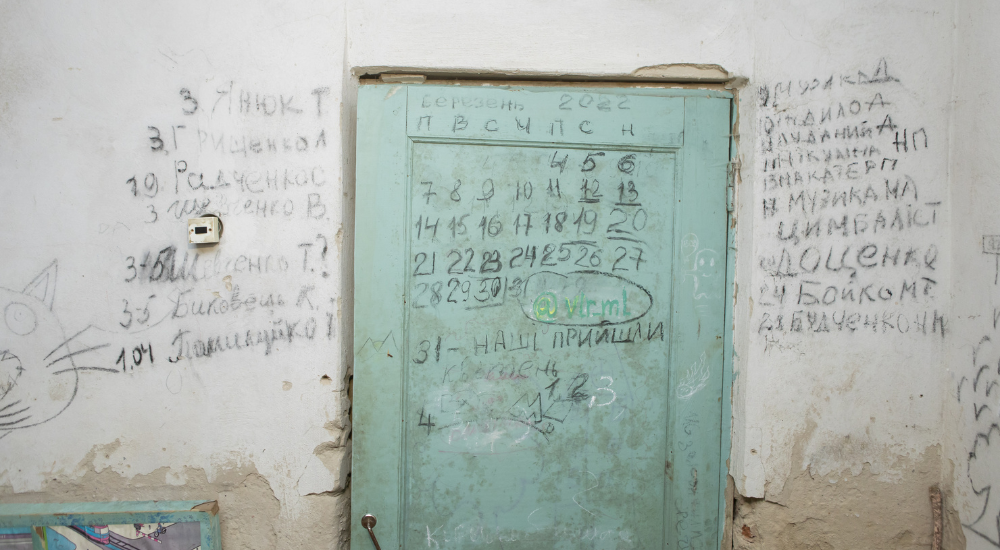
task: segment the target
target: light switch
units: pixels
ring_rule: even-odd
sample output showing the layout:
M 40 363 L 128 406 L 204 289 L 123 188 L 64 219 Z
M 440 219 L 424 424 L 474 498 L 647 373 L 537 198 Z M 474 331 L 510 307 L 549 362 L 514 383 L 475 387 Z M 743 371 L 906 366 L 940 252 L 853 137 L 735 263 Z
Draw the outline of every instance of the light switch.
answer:
M 223 229 L 221 221 L 218 217 L 213 215 L 197 218 L 188 219 L 188 227 L 189 243 L 196 244 L 211 244 L 219 242 Z

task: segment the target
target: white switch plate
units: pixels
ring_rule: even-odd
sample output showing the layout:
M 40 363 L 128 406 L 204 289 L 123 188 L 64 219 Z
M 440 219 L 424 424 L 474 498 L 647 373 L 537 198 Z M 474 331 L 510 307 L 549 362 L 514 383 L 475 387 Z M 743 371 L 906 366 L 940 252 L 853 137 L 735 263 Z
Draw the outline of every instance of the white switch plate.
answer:
M 218 243 L 220 239 L 222 228 L 219 218 L 212 216 L 207 217 L 193 218 L 188 220 L 188 227 L 189 243 L 196 244 L 205 244 Z

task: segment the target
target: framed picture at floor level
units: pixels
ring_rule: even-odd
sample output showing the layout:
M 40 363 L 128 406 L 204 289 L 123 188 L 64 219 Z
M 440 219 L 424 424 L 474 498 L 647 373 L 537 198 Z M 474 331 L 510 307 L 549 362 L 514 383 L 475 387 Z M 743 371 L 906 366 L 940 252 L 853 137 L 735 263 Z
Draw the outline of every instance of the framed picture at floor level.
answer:
M 215 501 L 151 501 L 57 504 L 0 504 L 0 550 L 216 550 L 220 549 L 218 507 Z

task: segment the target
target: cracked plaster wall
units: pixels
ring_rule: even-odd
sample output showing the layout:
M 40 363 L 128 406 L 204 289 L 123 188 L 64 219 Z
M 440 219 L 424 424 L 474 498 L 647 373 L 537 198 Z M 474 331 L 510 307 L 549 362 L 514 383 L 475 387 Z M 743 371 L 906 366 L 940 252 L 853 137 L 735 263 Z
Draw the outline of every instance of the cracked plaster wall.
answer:
M 0 267 L 0 287 L 31 297 L 33 311 L 53 332 L 35 343 L 19 345 L 10 334 L 1 349 L 25 346 L 17 361 L 42 358 L 67 337 L 85 330 L 74 351 L 109 345 L 74 357 L 73 368 L 94 366 L 126 372 L 75 371 L 43 387 L 47 411 L 66 412 L 35 426 L 0 436 L 0 499 L 5 501 L 219 498 L 227 547 L 282 548 L 314 535 L 327 547 L 347 547 L 350 343 L 354 95 L 352 72 L 368 67 L 416 67 L 439 72 L 560 75 L 697 77 L 705 68 L 739 79 L 739 140 L 736 344 L 732 473 L 737 494 L 734 545 L 768 548 L 843 547 L 870 535 L 880 548 L 927 545 L 930 485 L 940 485 L 945 495 L 947 546 L 1000 547 L 988 489 L 998 465 L 988 450 L 1000 434 L 988 381 L 969 390 L 981 364 L 996 367 L 993 256 L 983 253 L 983 235 L 1000 234 L 991 218 L 996 185 L 991 182 L 995 50 L 988 31 L 999 16 L 986 1 L 845 2 L 834 5 L 777 1 L 551 3 L 521 0 L 498 5 L 353 0 L 290 5 L 256 2 L 107 7 L 15 2 L 0 5 L 0 215 L 7 238 Z M 184 255 L 184 211 L 207 197 L 228 207 L 223 260 L 206 277 L 161 280 L 153 267 L 171 243 Z M 792 213 L 798 188 L 770 184 L 767 161 L 780 173 L 842 167 L 834 180 L 803 183 L 800 190 L 859 188 L 839 214 L 866 214 L 869 229 L 883 207 L 891 230 L 896 206 L 903 208 L 901 232 L 834 235 L 827 212 Z M 787 141 L 811 112 L 841 149 L 857 148 L 835 132 L 853 128 L 862 149 L 873 146 L 914 181 L 921 196 L 889 201 L 881 174 L 848 181 L 848 164 L 877 158 L 822 160 L 826 142 L 813 147 Z M 916 267 L 860 269 L 860 276 L 813 265 L 812 243 L 823 261 L 852 246 L 854 262 L 871 263 L 864 246 L 875 244 L 880 262 L 887 247 L 918 250 Z M 233 285 L 262 303 L 272 294 L 271 306 L 215 317 L 177 314 L 180 293 L 232 302 Z M 305 174 L 292 187 L 245 174 L 287 170 Z M 904 284 L 924 277 L 935 281 L 912 302 L 900 302 Z M 827 286 L 854 289 L 853 303 L 822 304 Z M 247 336 L 254 344 L 205 354 L 229 334 Z M 906 200 L 935 225 L 913 227 Z M 145 174 L 156 173 L 164 194 L 151 197 Z M 119 351 L 135 352 L 141 364 L 116 362 Z M 271 335 L 277 318 L 299 324 Z M 866 284 L 874 284 L 871 303 L 858 299 Z M 822 236 L 805 233 L 823 215 Z M 911 150 L 897 151 L 900 131 Z M 867 184 L 880 198 L 867 204 Z M 894 294 L 878 296 L 883 281 Z

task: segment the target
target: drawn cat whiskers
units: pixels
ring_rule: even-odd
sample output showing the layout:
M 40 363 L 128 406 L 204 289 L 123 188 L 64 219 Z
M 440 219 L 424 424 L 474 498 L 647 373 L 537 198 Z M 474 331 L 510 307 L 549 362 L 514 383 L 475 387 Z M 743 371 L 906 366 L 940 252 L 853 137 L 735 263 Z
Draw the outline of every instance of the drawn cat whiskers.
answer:
M 0 406 L 0 428 L 9 426 L 13 427 L 31 418 L 30 415 L 19 417 L 29 410 L 31 406 L 23 406 L 22 408 L 16 409 L 23 401 L 19 399 L 6 405 Z M 14 375 L 8 375 L 7 380 L 0 384 L 0 400 L 17 385 L 17 380 L 24 371 L 19 358 L 8 350 L 3 350 L 0 354 L 0 362 L 11 361 L 17 361 L 17 365 L 14 369 Z M 0 438 L 4 437 L 0 434 Z
M 75 351 L 71 351 L 49 362 L 45 367 L 48 368 L 58 363 L 76 356 L 96 351 L 110 346 L 110 344 L 107 343 L 88 347 Z M 52 372 L 53 375 L 63 373 L 72 370 L 93 370 L 117 373 L 117 369 L 101 367 L 85 366 L 77 366 L 70 360 L 71 367 Z M 69 350 L 68 344 L 86 331 L 92 327 L 88 326 L 56 347 L 43 358 L 47 360 L 50 357 L 57 351 L 62 348 Z
M 14 409 L 21 404 L 22 400 L 19 399 L 11 403 L 0 406 L 0 429 L 7 428 L 13 428 L 31 418 L 31 415 L 21 416 L 29 410 L 31 406 L 24 406 L 18 409 Z M 0 401 L 17 385 L 17 380 L 25 370 L 18 357 L 7 349 L 0 352 L 0 363 L 11 361 L 18 363 L 13 369 L 7 368 L 3 370 L 13 373 L 7 375 L 7 379 L 0 382 Z M 0 436 L 1 439 L 9 431 Z
M 19 358 L 8 350 L 4 350 L 0 352 L 0 363 L 11 361 L 16 361 L 17 364 L 11 370 L 7 365 L 3 365 L 2 371 L 7 372 L 9 371 L 13 373 L 7 375 L 7 380 L 0 380 L 0 400 L 15 386 L 18 377 L 23 373 L 24 369 L 20 362 Z
M 15 411 L 7 412 L 7 410 L 20 404 L 22 400 L 19 400 L 0 408 L 0 427 L 11 426 L 26 421 L 32 417 L 29 415 L 14 421 L 7 421 L 6 419 L 23 413 L 29 410 L 30 406 Z

